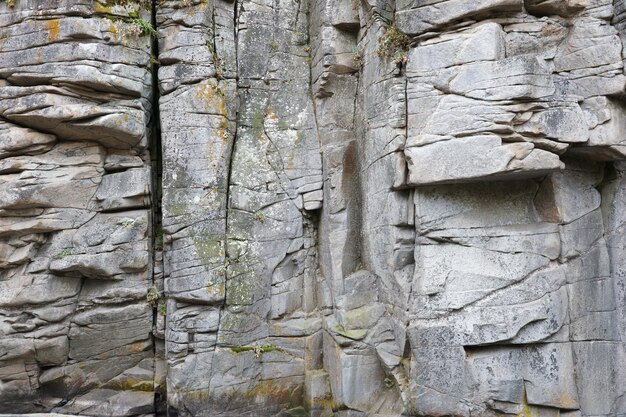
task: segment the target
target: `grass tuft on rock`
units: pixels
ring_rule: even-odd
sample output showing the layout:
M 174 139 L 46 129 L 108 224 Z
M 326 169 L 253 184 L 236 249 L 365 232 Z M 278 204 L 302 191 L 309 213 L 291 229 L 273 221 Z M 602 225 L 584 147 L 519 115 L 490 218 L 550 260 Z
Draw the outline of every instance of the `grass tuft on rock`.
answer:
M 378 56 L 384 59 L 391 59 L 395 64 L 399 65 L 404 64 L 407 60 L 407 53 L 410 47 L 410 37 L 398 29 L 395 25 L 391 25 L 386 30 L 384 34 L 379 37 L 377 51 Z

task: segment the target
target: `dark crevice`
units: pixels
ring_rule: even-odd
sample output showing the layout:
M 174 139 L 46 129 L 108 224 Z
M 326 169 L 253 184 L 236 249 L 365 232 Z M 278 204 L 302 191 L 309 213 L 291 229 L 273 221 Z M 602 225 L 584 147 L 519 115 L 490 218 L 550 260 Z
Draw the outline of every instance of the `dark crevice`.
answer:
M 223 244 L 225 249 L 223 262 L 224 274 L 224 292 L 223 301 L 219 310 L 218 326 L 217 330 L 218 340 L 215 349 L 219 346 L 219 336 L 222 330 L 221 325 L 224 313 L 227 306 L 229 269 L 230 261 L 228 250 L 229 228 L 230 198 L 230 189 L 234 155 L 239 125 L 239 101 L 234 116 L 235 126 L 231 145 L 228 151 L 225 191 L 225 208 Z M 233 46 L 235 51 L 234 66 L 235 80 L 234 78 L 235 90 L 234 97 L 239 97 L 238 58 L 238 9 L 240 4 L 240 0 L 235 0 L 233 6 Z M 215 28 L 215 18 L 213 18 L 213 44 L 216 52 L 218 46 L 215 42 L 216 33 Z M 212 382 L 212 373 L 209 377 L 209 390 Z M 214 370 L 214 363 L 212 363 L 210 369 L 211 374 Z M 216 66 L 216 77 L 217 79 L 218 70 Z M 218 356 L 214 355 L 212 361 Z M 218 61 L 213 64 L 218 66 Z M 227 72 L 231 68 L 226 68 Z
M 163 170 L 161 130 L 159 104 L 160 95 L 158 81 L 159 59 L 159 52 L 158 37 L 151 37 L 151 51 L 153 59 L 151 70 L 152 75 L 151 80 L 152 84 L 151 91 L 151 133 L 150 148 L 152 175 L 152 200 L 151 209 L 152 217 L 151 250 L 153 261 L 152 285 L 161 291 L 162 286 L 155 282 L 154 268 L 155 262 L 154 256 L 162 245 L 162 174 Z M 167 415 L 167 396 L 162 387 L 157 390 L 155 378 L 154 411 L 156 417 L 163 417 Z M 155 377 L 156 378 L 157 361 L 159 354 L 157 350 L 157 339 L 152 331 L 152 343 Z M 157 29 L 157 0 L 152 0 L 151 7 L 151 23 L 153 28 Z M 159 312 L 156 303 L 153 312 L 153 328 L 156 326 Z
M 226 174 L 225 205 L 225 229 L 224 244 L 227 246 L 229 235 L 228 227 L 230 206 L 230 190 L 234 156 L 239 126 L 239 106 L 235 113 L 234 118 L 236 125 L 233 134 L 233 138 L 229 156 L 228 157 L 228 169 Z M 234 71 L 237 76 L 235 79 L 235 95 L 238 95 L 239 86 L 238 71 L 238 9 L 241 1 L 236 1 L 233 8 L 233 25 L 234 41 L 235 55 L 234 64 L 235 66 Z M 226 308 L 226 303 L 228 287 L 227 282 L 225 283 L 224 306 Z M 230 263 L 228 262 L 229 255 L 226 250 L 225 267 Z M 228 279 L 228 271 L 226 271 L 225 282 Z

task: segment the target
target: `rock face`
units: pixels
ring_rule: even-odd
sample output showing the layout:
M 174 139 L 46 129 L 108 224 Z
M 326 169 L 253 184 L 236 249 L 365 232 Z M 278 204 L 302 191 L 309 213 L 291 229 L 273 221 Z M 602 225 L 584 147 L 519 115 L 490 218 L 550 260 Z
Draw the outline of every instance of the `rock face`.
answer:
M 53 410 L 67 414 L 127 416 L 154 412 L 155 361 L 152 327 L 154 312 L 145 299 L 153 280 L 151 189 L 151 164 L 148 149 L 153 121 L 150 52 L 151 44 L 148 37 L 124 36 L 124 32 L 133 26 L 115 18 L 127 15 L 123 8 L 108 8 L 91 1 L 46 2 L 20 1 L 11 8 L 0 4 L 0 396 L 0 412 L 32 412 Z
M 47 413 L 90 416 L 249 417 L 483 416 L 614 417 L 626 415 L 626 215 L 626 2 L 619 0 L 308 0 L 252 2 L 248 0 L 17 0 L 0 2 L 0 414 Z

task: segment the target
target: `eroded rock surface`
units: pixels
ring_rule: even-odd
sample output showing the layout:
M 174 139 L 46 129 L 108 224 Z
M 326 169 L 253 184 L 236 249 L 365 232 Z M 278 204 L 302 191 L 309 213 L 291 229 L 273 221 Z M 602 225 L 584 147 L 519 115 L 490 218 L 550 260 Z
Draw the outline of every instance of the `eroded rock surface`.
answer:
M 286 1 L 166 0 L 160 1 L 20 0 L 0 3 L 0 414 L 53 413 L 90 416 L 250 417 L 483 416 L 615 417 L 626 415 L 626 142 L 625 71 L 626 2 L 619 0 L 308 0 Z
M 149 149 L 151 114 L 150 40 L 146 37 L 124 36 L 122 32 L 131 26 L 122 21 L 129 11 L 121 7 L 107 9 L 95 2 L 23 2 L 11 8 L 0 4 L 0 166 L 0 412 L 12 413 L 46 411 L 92 415 L 135 415 L 154 412 L 154 353 L 152 335 L 153 309 L 145 299 L 152 284 L 152 217 L 150 209 L 151 171 Z

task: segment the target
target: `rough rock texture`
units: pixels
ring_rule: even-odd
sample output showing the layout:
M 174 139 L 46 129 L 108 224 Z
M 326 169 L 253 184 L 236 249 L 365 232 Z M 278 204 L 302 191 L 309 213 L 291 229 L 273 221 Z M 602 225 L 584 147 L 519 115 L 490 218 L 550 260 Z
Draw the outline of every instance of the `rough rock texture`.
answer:
M 626 108 L 626 2 L 619 0 L 167 0 L 154 1 L 0 0 L 0 416 L 50 412 L 85 416 L 254 417 L 479 416 L 626 417 Z
M 60 413 L 121 416 L 154 412 L 154 353 L 152 337 L 153 308 L 145 301 L 153 280 L 150 202 L 151 172 L 149 151 L 152 90 L 150 64 L 150 39 L 123 35 L 131 26 L 122 20 L 128 13 L 123 7 L 107 8 L 93 1 L 47 2 L 22 1 L 11 8 L 0 4 L 0 412 L 20 413 L 53 410 Z

